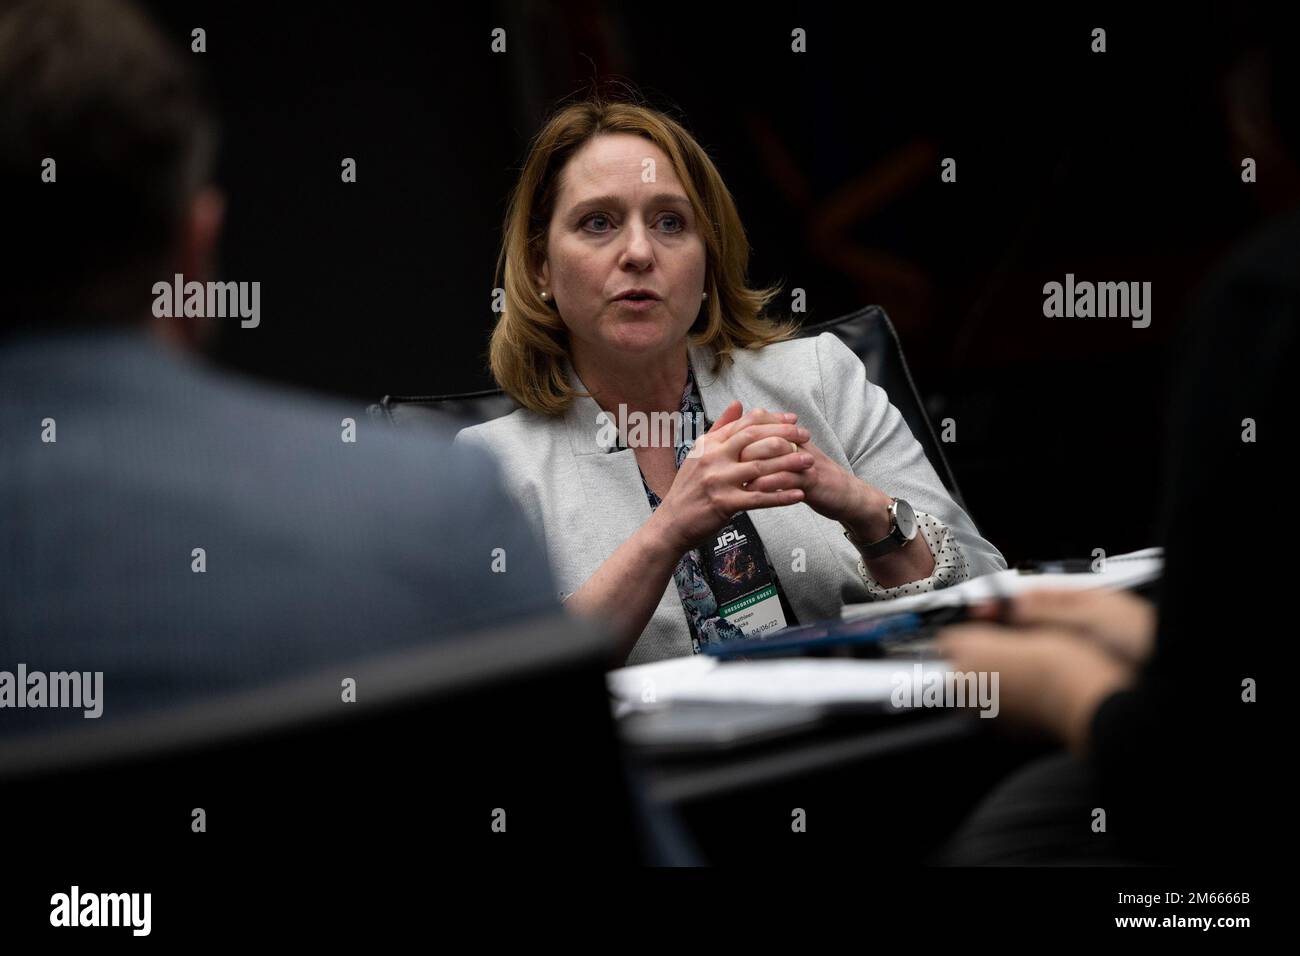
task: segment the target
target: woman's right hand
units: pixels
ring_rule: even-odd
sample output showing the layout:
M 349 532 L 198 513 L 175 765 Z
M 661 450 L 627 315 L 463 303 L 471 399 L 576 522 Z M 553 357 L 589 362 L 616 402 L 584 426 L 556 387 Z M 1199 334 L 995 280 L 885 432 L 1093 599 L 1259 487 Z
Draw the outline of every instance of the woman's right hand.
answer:
M 813 464 L 813 456 L 800 449 L 781 456 L 741 461 L 741 452 L 753 442 L 776 437 L 796 443 L 807 441 L 811 435 L 795 423 L 796 415 L 756 409 L 742 416 L 740 402 L 736 399 L 697 441 L 681 465 L 668 492 L 651 518 L 659 522 L 668 544 L 680 555 L 699 545 L 727 525 L 737 512 L 795 504 L 803 499 L 803 491 L 798 487 L 799 475 Z M 751 490 L 744 485 L 766 475 L 765 490 Z

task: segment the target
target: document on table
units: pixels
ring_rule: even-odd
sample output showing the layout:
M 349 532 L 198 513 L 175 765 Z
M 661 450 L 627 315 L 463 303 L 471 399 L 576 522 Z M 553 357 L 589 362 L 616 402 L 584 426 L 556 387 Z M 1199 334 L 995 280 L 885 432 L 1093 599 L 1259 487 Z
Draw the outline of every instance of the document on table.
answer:
M 607 673 L 607 685 L 616 702 L 615 715 L 681 702 L 794 704 L 829 706 L 890 707 L 893 695 L 907 686 L 916 691 L 930 670 L 943 674 L 948 668 L 947 662 L 898 659 L 792 658 L 768 660 L 722 660 L 705 654 L 692 656 L 621 668 Z
M 1159 578 L 1163 567 L 1163 548 L 1155 547 L 1124 554 L 1107 557 L 1102 570 L 1094 572 L 1023 574 L 1013 568 L 970 579 L 948 588 L 882 601 L 845 605 L 841 612 L 843 619 L 861 619 L 903 612 L 916 612 L 937 608 L 963 605 L 1002 596 L 1012 596 L 1032 590 L 1050 588 L 1083 589 L 1093 588 L 1122 589 L 1134 588 Z

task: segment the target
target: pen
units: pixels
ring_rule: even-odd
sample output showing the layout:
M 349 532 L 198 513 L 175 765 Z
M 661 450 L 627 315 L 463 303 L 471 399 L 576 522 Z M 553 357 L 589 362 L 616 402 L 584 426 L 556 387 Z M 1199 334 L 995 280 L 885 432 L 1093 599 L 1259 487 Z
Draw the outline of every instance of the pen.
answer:
M 1084 558 L 1085 559 L 1062 559 L 1043 561 L 1025 561 L 1017 565 L 1017 572 L 1021 574 L 1060 573 L 1087 573 L 1092 571 L 1092 560 Z

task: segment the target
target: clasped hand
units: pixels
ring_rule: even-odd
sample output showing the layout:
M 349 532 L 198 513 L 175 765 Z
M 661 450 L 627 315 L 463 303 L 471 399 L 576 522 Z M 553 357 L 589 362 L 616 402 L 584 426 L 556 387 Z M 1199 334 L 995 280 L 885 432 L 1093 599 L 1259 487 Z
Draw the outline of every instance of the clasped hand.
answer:
M 665 522 L 672 546 L 681 552 L 697 546 L 722 528 L 739 512 L 805 502 L 811 509 L 833 520 L 857 523 L 874 506 L 889 499 L 832 460 L 812 442 L 808 430 L 797 425 L 797 415 L 756 408 L 742 415 L 739 400 L 732 402 L 704 435 L 700 435 L 681 465 L 655 516 Z

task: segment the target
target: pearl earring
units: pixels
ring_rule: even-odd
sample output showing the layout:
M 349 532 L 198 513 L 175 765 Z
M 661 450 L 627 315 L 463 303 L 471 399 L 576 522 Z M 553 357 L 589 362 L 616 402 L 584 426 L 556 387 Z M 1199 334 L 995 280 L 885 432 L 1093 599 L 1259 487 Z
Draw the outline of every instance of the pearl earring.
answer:
M 545 300 L 549 299 L 550 292 L 543 290 L 540 293 L 541 299 Z
M 702 293 L 702 299 L 706 300 L 708 299 L 708 295 L 707 291 L 706 291 Z

